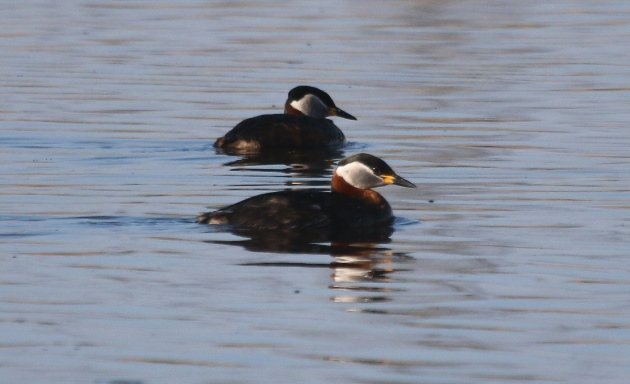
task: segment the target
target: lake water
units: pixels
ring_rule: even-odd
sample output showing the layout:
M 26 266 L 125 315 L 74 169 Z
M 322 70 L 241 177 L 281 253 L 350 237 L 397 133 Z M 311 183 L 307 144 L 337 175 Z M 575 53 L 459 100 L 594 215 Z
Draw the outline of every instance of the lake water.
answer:
M 630 3 L 626 1 L 370 1 L 356 2 L 110 1 L 36 1 L 0 2 L 0 373 L 3 383 L 87 383 L 110 384 L 211 383 L 627 383 L 630 370 Z M 381 188 L 398 217 L 390 242 L 355 244 L 344 249 L 327 244 L 294 249 L 262 245 L 194 222 L 195 215 L 268 191 L 327 185 L 332 166 L 256 162 L 215 152 L 212 142 L 245 117 L 281 111 L 288 89 L 299 84 L 315 85 L 329 92 L 339 107 L 358 117 L 358 121 L 335 119 L 350 141 L 339 157 L 362 151 L 378 155 L 419 189 Z

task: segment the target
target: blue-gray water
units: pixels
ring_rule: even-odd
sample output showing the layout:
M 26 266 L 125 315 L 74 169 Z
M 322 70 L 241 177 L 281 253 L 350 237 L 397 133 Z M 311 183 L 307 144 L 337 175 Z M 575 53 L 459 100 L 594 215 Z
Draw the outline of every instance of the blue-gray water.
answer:
M 0 2 L 0 376 L 3 383 L 435 383 L 627 383 L 630 367 L 630 5 L 625 1 L 281 1 L 266 2 L 174 1 L 46 1 Z M 249 164 L 215 152 L 210 143 L 246 116 L 280 111 L 289 88 L 306 83 L 328 90 L 339 106 L 360 120 L 335 120 L 351 142 L 344 155 L 364 150 L 382 157 L 404 176 L 420 186 L 415 190 L 391 187 L 381 189 L 399 217 L 391 241 L 343 252 L 326 247 L 276 252 L 194 223 L 195 215 L 268 190 L 326 184 L 330 170 L 307 172 L 298 165 Z

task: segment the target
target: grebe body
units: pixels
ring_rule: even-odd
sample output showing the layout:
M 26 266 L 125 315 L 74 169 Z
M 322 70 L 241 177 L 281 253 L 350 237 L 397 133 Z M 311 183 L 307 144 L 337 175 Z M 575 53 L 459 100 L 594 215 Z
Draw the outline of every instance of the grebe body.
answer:
M 312 149 L 317 148 L 321 149 L 340 148 L 345 142 L 345 137 L 341 130 L 330 120 L 325 117 L 336 116 L 356 121 L 355 117 L 337 107 L 330 96 L 325 92 L 317 88 L 309 86 L 297 86 L 290 91 L 284 109 L 284 114 L 272 114 L 262 115 L 247 119 L 239 123 L 227 133 L 215 141 L 214 146 L 229 151 L 259 151 L 276 148 L 295 149 L 305 148 Z
M 392 184 L 415 189 L 414 184 L 399 176 L 382 160 L 369 154 L 356 154 L 340 161 L 333 173 L 330 192 L 318 190 L 291 190 L 267 193 L 249 198 L 233 205 L 212 212 L 204 213 L 198 216 L 197 221 L 203 224 L 224 224 L 241 230 L 262 231 L 305 231 L 327 229 L 332 236 L 336 232 L 391 224 L 393 220 L 392 210 L 385 198 L 370 188 Z

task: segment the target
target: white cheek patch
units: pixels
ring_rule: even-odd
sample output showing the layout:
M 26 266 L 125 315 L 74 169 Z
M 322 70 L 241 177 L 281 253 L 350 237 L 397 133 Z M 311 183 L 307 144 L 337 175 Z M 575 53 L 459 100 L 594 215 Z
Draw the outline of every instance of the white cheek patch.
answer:
M 299 100 L 295 100 L 290 103 L 291 107 L 301 112 L 305 115 L 312 117 L 321 118 L 327 117 L 329 114 L 328 112 L 329 108 L 317 97 L 311 94 L 307 94 Z
M 349 184 L 356 188 L 367 189 L 385 185 L 382 179 L 374 174 L 370 168 L 359 162 L 353 162 L 351 163 L 340 166 L 336 169 L 336 173 L 344 179 Z

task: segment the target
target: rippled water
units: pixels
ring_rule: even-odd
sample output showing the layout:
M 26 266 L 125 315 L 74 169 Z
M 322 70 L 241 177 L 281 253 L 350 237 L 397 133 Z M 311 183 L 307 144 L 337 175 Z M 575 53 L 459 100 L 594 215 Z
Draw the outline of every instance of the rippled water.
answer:
M 292 382 L 397 383 L 626 383 L 630 372 L 630 167 L 630 49 L 630 4 L 623 1 L 502 2 L 498 1 L 279 2 L 134 2 L 106 1 L 33 1 L 0 3 L 0 266 L 0 373 L 5 383 L 47 382 L 115 384 Z M 311 83 L 329 92 L 341 108 L 358 117 L 359 121 L 336 120 L 351 142 L 336 158 L 362 150 L 381 156 L 420 189 L 391 188 L 381 189 L 398 215 L 392 241 L 339 247 L 326 243 L 291 249 L 258 243 L 194 223 L 195 214 L 271 190 L 328 185 L 331 163 L 289 164 L 227 156 L 214 151 L 210 143 L 246 116 L 280 111 L 291 86 Z

